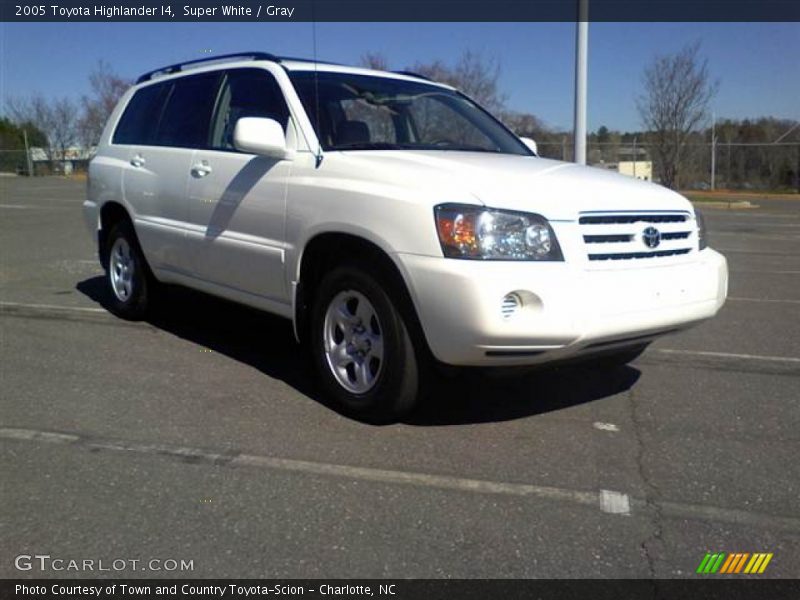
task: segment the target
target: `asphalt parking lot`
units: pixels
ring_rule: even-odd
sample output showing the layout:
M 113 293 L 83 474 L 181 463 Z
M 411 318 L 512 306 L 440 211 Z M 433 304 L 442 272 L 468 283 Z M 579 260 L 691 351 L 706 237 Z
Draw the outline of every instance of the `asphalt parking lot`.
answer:
M 706 209 L 712 246 L 726 254 L 731 271 L 730 300 L 717 318 L 693 330 L 657 342 L 633 365 L 610 371 L 577 366 L 506 381 L 467 375 L 438 384 L 431 402 L 403 423 L 379 427 L 351 421 L 322 404 L 287 322 L 186 291 L 171 290 L 165 310 L 150 322 L 126 323 L 105 312 L 102 274 L 79 211 L 86 183 L 52 178 L 32 179 L 0 178 L 0 369 L 1 526 L 0 577 L 79 577 L 92 572 L 18 571 L 13 564 L 19 554 L 43 554 L 65 559 L 193 560 L 192 572 L 123 569 L 111 575 L 147 577 L 544 577 L 691 577 L 706 552 L 774 552 L 764 577 L 798 577 L 800 565 L 800 200 L 765 201 L 752 210 Z

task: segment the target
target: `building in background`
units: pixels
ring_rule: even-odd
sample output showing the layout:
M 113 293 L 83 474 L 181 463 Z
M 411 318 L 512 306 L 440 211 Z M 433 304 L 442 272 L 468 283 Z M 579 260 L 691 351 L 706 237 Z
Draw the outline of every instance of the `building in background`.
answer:
M 606 162 L 602 160 L 593 164 L 593 166 L 613 171 L 642 180 L 652 182 L 653 180 L 653 164 L 649 157 L 645 147 L 635 146 L 620 146 L 616 153 L 617 160 L 612 162 Z
M 63 153 L 59 150 L 54 150 L 52 160 L 49 158 L 45 149 L 40 147 L 31 147 L 30 152 L 31 160 L 33 164 L 34 174 L 58 174 L 69 175 L 75 172 L 86 171 L 90 159 L 94 152 L 94 147 L 90 148 L 78 146 L 72 146 L 65 149 Z

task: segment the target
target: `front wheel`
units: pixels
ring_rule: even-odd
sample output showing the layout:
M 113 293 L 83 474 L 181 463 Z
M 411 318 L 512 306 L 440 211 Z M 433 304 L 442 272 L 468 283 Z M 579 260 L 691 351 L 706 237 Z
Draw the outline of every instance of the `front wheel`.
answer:
M 417 357 L 403 316 L 382 285 L 364 270 L 354 266 L 342 266 L 331 271 L 321 282 L 312 310 L 310 343 L 313 360 L 324 390 L 345 413 L 367 421 L 382 422 L 393 420 L 412 409 L 418 400 L 420 380 Z

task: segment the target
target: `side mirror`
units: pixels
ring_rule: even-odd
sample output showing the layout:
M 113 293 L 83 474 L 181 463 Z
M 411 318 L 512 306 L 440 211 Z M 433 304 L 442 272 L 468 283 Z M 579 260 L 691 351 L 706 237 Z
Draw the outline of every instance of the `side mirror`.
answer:
M 243 152 L 281 159 L 289 158 L 289 152 L 286 145 L 286 141 L 283 129 L 279 123 L 273 119 L 257 117 L 242 117 L 236 121 L 233 138 L 235 148 Z
M 533 139 L 525 137 L 521 137 L 520 140 L 538 157 L 538 150 L 537 143 Z

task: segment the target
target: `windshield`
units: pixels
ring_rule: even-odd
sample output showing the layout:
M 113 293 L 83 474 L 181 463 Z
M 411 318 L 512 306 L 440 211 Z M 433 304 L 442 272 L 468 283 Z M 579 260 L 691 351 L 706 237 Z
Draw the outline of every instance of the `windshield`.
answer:
M 450 150 L 532 155 L 525 145 L 505 127 L 480 107 L 458 92 L 437 86 L 394 78 L 333 72 L 294 71 L 289 74 L 324 150 Z

